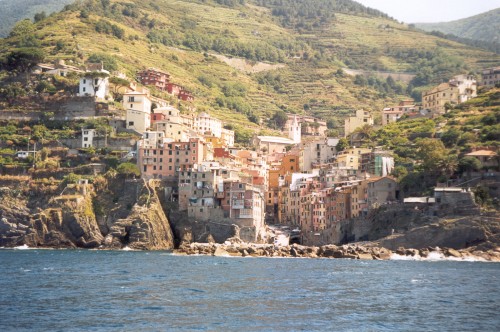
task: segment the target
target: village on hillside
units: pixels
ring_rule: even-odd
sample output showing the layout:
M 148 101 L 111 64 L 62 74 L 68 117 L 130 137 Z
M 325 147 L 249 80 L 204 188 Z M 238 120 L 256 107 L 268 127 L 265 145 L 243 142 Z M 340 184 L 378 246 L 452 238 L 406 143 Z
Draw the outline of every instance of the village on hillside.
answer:
M 176 210 L 188 220 L 203 224 L 207 231 L 216 234 L 219 225 L 235 225 L 239 227 L 241 240 L 251 242 L 288 241 L 311 245 L 341 242 L 340 226 L 347 220 L 362 220 L 381 207 L 407 205 L 434 215 L 462 209 L 465 214 L 476 211 L 472 193 L 467 187 L 438 185 L 430 197 L 403 197 L 393 173 L 395 163 L 393 151 L 375 147 L 363 147 L 364 129 L 374 126 L 374 115 L 368 110 L 358 110 L 344 121 L 343 137 L 327 137 L 327 122 L 310 116 L 289 113 L 283 121 L 281 136 L 255 136 L 245 145 L 235 146 L 235 133 L 229 125 L 205 112 L 198 112 L 189 104 L 195 97 L 181 86 L 172 82 L 172 75 L 159 69 L 147 68 L 137 73 L 136 79 L 129 79 L 120 73 L 109 73 L 101 63 L 88 63 L 85 71 L 59 61 L 54 64 L 39 64 L 33 68 L 32 77 L 56 75 L 60 77 L 78 74 L 79 78 L 78 93 L 58 97 L 58 109 L 49 116 L 61 121 L 105 119 L 110 131 L 94 126 L 82 127 L 78 137 L 61 138 L 55 142 L 28 142 L 26 148 L 15 151 L 14 159 L 36 158 L 43 151 L 50 156 L 59 155 L 63 161 L 70 155 L 96 155 L 103 151 L 115 153 L 121 163 L 134 163 L 141 178 L 147 181 L 161 181 L 165 188 L 165 200 L 176 205 Z M 431 118 L 444 114 L 451 105 L 458 105 L 477 96 L 477 81 L 464 73 L 423 93 L 421 105 L 407 99 L 381 110 L 382 126 L 415 118 Z M 498 176 L 499 160 L 497 152 L 485 146 L 468 154 Z M 479 86 L 496 86 L 500 81 L 500 67 L 484 70 Z M 0 114 L 2 120 L 34 120 L 38 113 L 8 111 Z M 93 172 L 102 172 L 107 168 L 95 157 L 83 162 L 92 165 Z M 24 174 L 26 170 L 4 167 L 3 174 Z M 172 96 L 169 100 L 153 96 L 151 88 Z M 53 96 L 38 96 L 48 105 Z M 24 136 L 34 135 L 31 131 L 25 131 Z M 2 148 L 9 148 L 7 142 L 2 142 Z

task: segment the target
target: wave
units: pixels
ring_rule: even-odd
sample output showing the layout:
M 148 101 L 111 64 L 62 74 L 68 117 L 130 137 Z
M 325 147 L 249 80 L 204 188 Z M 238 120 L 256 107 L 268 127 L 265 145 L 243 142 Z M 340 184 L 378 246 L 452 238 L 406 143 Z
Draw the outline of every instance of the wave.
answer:
M 411 256 L 401 255 L 394 253 L 391 255 L 390 260 L 396 260 L 417 261 L 452 261 L 475 262 L 487 262 L 487 260 L 483 258 L 475 256 L 458 257 L 446 256 L 441 252 L 433 252 L 435 251 L 429 253 L 427 257 L 423 257 L 419 255 Z
M 13 247 L 13 249 L 20 250 L 25 250 L 32 249 L 34 248 L 30 248 L 28 245 L 24 244 L 25 245 Z

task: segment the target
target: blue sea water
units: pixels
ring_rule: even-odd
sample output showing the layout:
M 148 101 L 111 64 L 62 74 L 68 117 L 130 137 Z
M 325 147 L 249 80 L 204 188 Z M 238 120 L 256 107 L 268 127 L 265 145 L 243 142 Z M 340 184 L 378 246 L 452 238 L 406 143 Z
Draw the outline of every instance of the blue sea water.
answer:
M 54 250 L 0 250 L 0 331 L 314 331 L 500 331 L 500 264 L 475 262 L 367 261 L 332 259 L 227 258 L 197 256 L 176 256 L 163 252 Z

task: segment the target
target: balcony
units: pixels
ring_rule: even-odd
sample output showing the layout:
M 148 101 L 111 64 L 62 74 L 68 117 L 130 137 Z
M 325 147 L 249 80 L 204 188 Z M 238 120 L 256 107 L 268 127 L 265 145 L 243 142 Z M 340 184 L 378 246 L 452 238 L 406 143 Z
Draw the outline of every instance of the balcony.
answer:
M 244 200 L 232 200 L 232 206 L 230 206 L 234 209 L 244 209 L 245 205 L 244 207 Z
M 242 209 L 241 208 L 240 213 L 238 218 L 253 218 L 253 210 L 251 209 Z

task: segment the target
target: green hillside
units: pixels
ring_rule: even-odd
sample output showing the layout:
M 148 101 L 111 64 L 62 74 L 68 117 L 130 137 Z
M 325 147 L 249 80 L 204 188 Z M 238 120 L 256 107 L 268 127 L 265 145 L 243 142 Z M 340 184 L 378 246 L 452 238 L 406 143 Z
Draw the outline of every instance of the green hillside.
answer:
M 0 57 L 4 63 L 12 51 L 32 47 L 43 49 L 46 63 L 60 58 L 76 65 L 82 65 L 89 57 L 105 59 L 109 69 L 119 69 L 132 79 L 140 68 L 153 66 L 169 71 L 173 81 L 186 87 L 195 97 L 194 105 L 242 128 L 260 129 L 259 118 L 266 125 L 268 119 L 278 110 L 300 113 L 307 112 L 330 121 L 330 127 L 340 126 L 342 119 L 353 110 L 360 108 L 379 111 L 386 105 L 395 103 L 411 94 L 418 98 L 423 87 L 443 82 L 455 74 L 478 71 L 482 68 L 500 64 L 500 57 L 492 53 L 416 31 L 389 18 L 384 14 L 364 7 L 353 1 L 315 0 L 308 1 L 284 0 L 277 1 L 195 0 L 131 1 L 87 0 L 66 6 L 62 12 L 50 16 L 31 26 L 26 22 L 18 23 L 11 38 L 0 40 Z M 410 83 L 381 78 L 379 72 L 405 73 L 415 75 Z M 347 68 L 362 70 L 366 76 L 349 76 Z M 268 63 L 273 70 L 259 71 L 263 62 Z
M 439 31 L 446 34 L 452 34 L 456 36 L 476 40 L 481 40 L 489 42 L 495 42 L 500 43 L 500 8 L 495 9 L 481 14 L 466 18 L 449 22 L 433 23 L 416 23 L 415 26 L 426 31 Z

